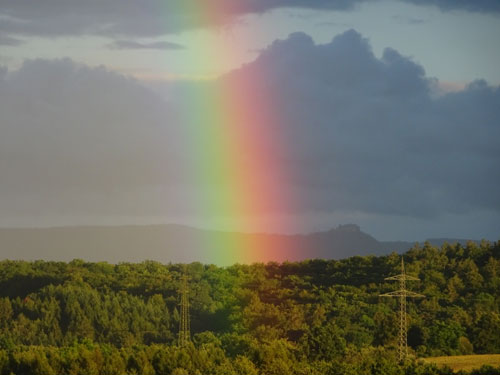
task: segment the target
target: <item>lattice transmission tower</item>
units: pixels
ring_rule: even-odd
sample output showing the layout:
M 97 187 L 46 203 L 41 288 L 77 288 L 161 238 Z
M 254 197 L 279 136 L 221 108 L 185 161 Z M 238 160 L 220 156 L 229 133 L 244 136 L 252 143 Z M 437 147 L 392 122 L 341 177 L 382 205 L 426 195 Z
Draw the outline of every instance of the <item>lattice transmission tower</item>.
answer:
M 186 346 L 190 339 L 190 326 L 189 303 L 189 297 L 188 278 L 185 273 L 182 278 L 182 282 L 180 290 L 181 299 L 180 300 L 180 308 L 181 312 L 180 316 L 179 329 L 178 345 L 181 347 Z
M 406 302 L 406 298 L 422 298 L 426 296 L 407 290 L 406 287 L 406 281 L 418 281 L 418 278 L 408 275 L 405 272 L 404 261 L 402 257 L 401 262 L 401 274 L 385 278 L 385 280 L 390 280 L 399 281 L 399 290 L 379 295 L 383 297 L 399 297 L 399 328 L 398 351 L 399 361 L 404 362 L 408 355 L 407 334 L 407 325 Z

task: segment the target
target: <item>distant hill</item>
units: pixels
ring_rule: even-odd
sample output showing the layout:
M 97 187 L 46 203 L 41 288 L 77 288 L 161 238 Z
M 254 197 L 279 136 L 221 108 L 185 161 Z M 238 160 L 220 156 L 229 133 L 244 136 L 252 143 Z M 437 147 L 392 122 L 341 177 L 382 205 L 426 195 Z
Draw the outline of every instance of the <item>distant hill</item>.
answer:
M 67 261 L 78 258 L 90 261 L 127 262 L 136 262 L 148 259 L 163 262 L 191 262 L 196 261 L 221 265 L 227 265 L 237 262 L 293 261 L 314 258 L 337 259 L 358 255 L 382 255 L 393 251 L 400 252 L 408 250 L 415 243 L 409 242 L 381 242 L 360 230 L 359 226 L 352 224 L 342 225 L 328 231 L 301 235 L 291 235 L 252 233 L 237 233 L 203 230 L 181 225 L 168 224 L 164 225 L 130 226 L 81 226 L 73 227 L 0 229 L 0 259 L 14 259 L 33 260 L 38 259 Z M 443 238 L 429 241 L 437 246 L 443 243 Z M 273 251 L 260 251 L 260 244 L 266 244 L 266 248 Z M 450 243 L 467 241 L 463 240 L 446 239 Z

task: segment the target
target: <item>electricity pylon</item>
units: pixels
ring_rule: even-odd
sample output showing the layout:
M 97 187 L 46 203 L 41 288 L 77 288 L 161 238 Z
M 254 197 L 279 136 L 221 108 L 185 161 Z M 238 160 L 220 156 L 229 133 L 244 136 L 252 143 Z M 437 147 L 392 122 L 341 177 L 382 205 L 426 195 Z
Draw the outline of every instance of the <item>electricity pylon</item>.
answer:
M 180 290 L 181 299 L 180 302 L 181 315 L 180 313 L 179 331 L 178 344 L 181 347 L 185 347 L 190 340 L 190 321 L 189 310 L 188 279 L 185 273 L 182 278 L 182 282 Z
M 415 277 L 407 275 L 405 272 L 404 261 L 402 257 L 401 262 L 401 274 L 385 278 L 385 280 L 390 280 L 399 281 L 399 290 L 379 295 L 383 297 L 399 297 L 399 303 L 400 307 L 399 314 L 399 331 L 398 354 L 400 362 L 404 362 L 408 354 L 407 337 L 407 325 L 406 302 L 406 298 L 422 298 L 426 296 L 407 290 L 406 287 L 406 281 L 418 281 L 419 279 Z

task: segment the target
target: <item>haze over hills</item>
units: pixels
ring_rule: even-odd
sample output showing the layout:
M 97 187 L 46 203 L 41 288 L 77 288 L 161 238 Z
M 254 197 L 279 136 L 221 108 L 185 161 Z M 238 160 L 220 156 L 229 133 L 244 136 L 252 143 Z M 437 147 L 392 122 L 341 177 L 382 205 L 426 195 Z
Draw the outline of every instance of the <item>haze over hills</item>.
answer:
M 358 255 L 382 255 L 393 251 L 403 252 L 413 246 L 414 242 L 381 242 L 363 231 L 355 224 L 342 225 L 328 231 L 301 235 L 264 234 L 260 233 L 239 233 L 203 230 L 181 225 L 170 224 L 164 225 L 129 226 L 87 226 L 40 228 L 8 228 L 0 229 L 0 259 L 34 260 L 38 259 L 67 261 L 77 258 L 89 261 L 128 262 L 139 262 L 145 260 L 154 260 L 165 263 L 172 262 L 191 262 L 195 261 L 225 265 L 240 262 L 244 259 L 239 252 L 241 247 L 251 248 L 252 244 L 260 244 L 265 243 L 278 250 L 262 254 L 256 249 L 255 254 L 245 261 L 294 261 L 314 258 L 337 259 Z M 429 242 L 439 245 L 443 243 L 444 239 L 436 239 Z M 458 242 L 465 243 L 467 240 L 446 239 L 449 243 Z

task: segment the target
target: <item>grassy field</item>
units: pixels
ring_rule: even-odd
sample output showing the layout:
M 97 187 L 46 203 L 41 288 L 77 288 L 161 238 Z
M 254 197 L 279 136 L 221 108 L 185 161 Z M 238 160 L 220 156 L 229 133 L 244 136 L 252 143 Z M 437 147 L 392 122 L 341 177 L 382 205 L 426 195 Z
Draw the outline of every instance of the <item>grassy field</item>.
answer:
M 472 355 L 454 356 L 432 357 L 422 359 L 426 362 L 435 363 L 440 366 L 448 366 L 455 371 L 462 370 L 468 371 L 479 368 L 484 365 L 490 365 L 496 367 L 500 367 L 500 354 L 488 354 L 484 355 Z

